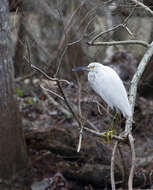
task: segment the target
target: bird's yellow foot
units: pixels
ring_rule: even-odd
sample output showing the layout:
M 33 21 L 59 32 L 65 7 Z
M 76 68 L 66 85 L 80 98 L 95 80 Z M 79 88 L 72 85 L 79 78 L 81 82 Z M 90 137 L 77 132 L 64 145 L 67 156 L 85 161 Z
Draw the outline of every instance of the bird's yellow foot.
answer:
M 115 130 L 109 130 L 111 131 L 107 131 L 102 133 L 100 133 L 106 137 L 102 138 L 102 136 L 100 139 L 103 143 L 108 142 L 106 143 L 110 143 L 111 140 L 113 135 L 115 132 Z

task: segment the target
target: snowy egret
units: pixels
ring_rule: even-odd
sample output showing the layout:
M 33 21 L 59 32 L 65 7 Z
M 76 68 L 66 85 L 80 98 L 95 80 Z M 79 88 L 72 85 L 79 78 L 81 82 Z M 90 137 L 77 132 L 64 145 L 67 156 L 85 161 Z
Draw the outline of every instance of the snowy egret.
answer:
M 95 62 L 91 63 L 87 66 L 79 67 L 71 70 L 74 71 L 83 70 L 87 70 L 88 72 L 88 80 L 91 87 L 108 105 L 111 109 L 115 109 L 114 108 L 118 111 L 120 110 L 124 117 L 126 118 L 131 117 L 132 114 L 131 109 L 128 98 L 127 93 L 122 81 L 118 75 L 113 69 L 108 66 L 105 66 L 99 63 Z

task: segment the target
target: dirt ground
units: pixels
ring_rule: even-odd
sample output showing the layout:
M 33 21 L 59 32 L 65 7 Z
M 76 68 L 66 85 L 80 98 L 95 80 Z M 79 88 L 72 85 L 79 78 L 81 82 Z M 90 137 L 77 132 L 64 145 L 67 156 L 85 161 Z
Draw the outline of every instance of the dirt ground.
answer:
M 106 139 L 100 139 L 84 131 L 83 132 L 83 138 L 80 152 L 77 154 L 77 149 L 79 137 L 79 131 L 77 123 L 72 116 L 59 110 L 59 105 L 66 110 L 69 111 L 65 104 L 65 102 L 55 95 L 48 93 L 48 95 L 53 99 L 49 99 L 39 85 L 40 83 L 44 84 L 45 83 L 36 78 L 32 83 L 26 80 L 19 84 L 17 90 L 18 100 L 20 107 L 20 111 L 23 118 L 23 124 L 28 151 L 30 157 L 32 162 L 34 172 L 32 190 L 88 190 L 111 189 L 110 182 L 110 164 L 112 149 L 114 145 L 114 141 L 107 142 Z M 137 97 L 134 116 L 133 130 L 133 134 L 135 138 L 135 144 L 137 160 L 136 161 L 137 164 L 134 183 L 136 188 L 149 188 L 153 187 L 152 165 L 153 161 L 153 150 L 152 146 L 153 142 L 153 119 L 152 115 L 153 111 L 153 101 L 141 97 Z M 72 83 L 71 85 L 62 86 L 75 112 L 79 109 L 82 115 L 97 127 L 101 132 L 106 131 L 110 128 L 112 121 L 114 112 L 110 110 L 108 114 L 106 105 L 89 87 L 87 82 L 82 87 L 80 91 L 77 85 Z M 117 155 L 116 156 L 116 168 L 115 176 L 118 183 L 117 188 L 124 189 L 128 186 L 126 183 L 131 162 L 129 146 L 121 144 Z M 118 123 L 115 133 L 118 134 L 124 130 L 125 121 L 123 117 Z M 47 87 L 60 95 L 55 82 L 49 82 Z M 98 107 L 96 101 L 99 101 L 105 108 Z M 84 126 L 89 127 L 89 125 L 84 121 Z M 78 98 L 80 103 L 78 107 Z

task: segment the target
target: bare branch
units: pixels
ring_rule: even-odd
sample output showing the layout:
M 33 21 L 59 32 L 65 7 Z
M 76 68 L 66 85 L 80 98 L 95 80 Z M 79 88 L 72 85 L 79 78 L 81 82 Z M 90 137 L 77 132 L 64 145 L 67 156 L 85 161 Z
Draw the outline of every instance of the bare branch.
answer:
M 79 25 L 79 29 L 80 27 L 83 23 L 84 21 L 85 23 L 85 21 L 88 17 L 94 13 L 95 13 L 95 12 L 98 7 L 96 4 L 96 6 L 86 13 L 86 14 L 81 21 Z
M 113 119 L 113 115 L 106 109 L 108 108 L 106 108 L 100 103 L 96 100 L 95 103 L 96 103 L 98 107 L 100 107 L 109 115 L 111 119 Z
M 83 116 L 81 119 L 82 119 L 92 128 L 96 131 L 99 132 L 99 131 L 94 124 L 87 119 L 86 120 Z
M 86 1 L 82 1 L 79 7 L 76 8 L 69 19 L 65 27 L 67 32 L 67 29 L 69 31 L 71 27 L 71 24 L 73 20 L 73 17 L 74 19 L 76 15 L 80 9 L 84 6 L 85 2 Z
M 28 59 L 25 57 L 24 57 L 26 61 L 27 61 L 31 68 L 32 68 L 38 71 L 42 74 L 48 79 L 52 81 L 56 81 L 65 82 L 68 84 L 70 84 L 70 82 L 66 80 L 55 78 L 53 78 L 49 76 L 43 71 L 39 68 L 35 66 L 31 63 L 31 54 L 28 40 L 26 38 L 26 45 L 28 57 Z
M 79 140 L 77 151 L 78 152 L 80 152 L 82 140 L 83 132 L 83 126 L 82 126 L 80 131 Z
M 124 26 L 125 30 L 129 33 L 128 34 L 132 36 L 133 39 L 134 37 L 134 35 L 133 34 L 127 26 Z
M 52 81 L 67 82 L 65 83 L 70 84 L 70 82 L 66 80 L 63 79 L 53 78 L 49 76 L 43 71 L 39 68 L 35 66 L 32 64 L 31 63 L 31 67 L 36 70 L 40 72 L 42 74 L 48 79 Z
M 83 38 L 90 35 L 91 34 L 88 34 L 86 33 L 89 26 L 96 18 L 96 16 L 92 18 L 87 24 L 80 39 L 77 40 L 73 42 L 70 42 L 66 45 L 69 46 L 73 45 L 77 43 L 78 43 L 83 40 Z
M 52 94 L 53 94 L 59 98 L 64 101 L 64 98 L 58 94 L 46 88 L 42 85 L 40 85 L 41 88 L 46 91 L 51 93 Z
M 102 133 L 96 131 L 88 128 L 86 127 L 84 127 L 84 130 L 98 137 L 103 138 L 107 138 L 105 137 L 107 136 Z M 113 135 L 112 134 L 112 139 L 116 140 L 120 142 L 126 142 L 126 139 L 119 136 Z
M 118 145 L 118 141 L 116 141 L 113 149 L 111 160 L 111 182 L 112 190 L 115 190 L 116 189 L 115 184 L 114 170 L 115 163 L 114 165 L 115 161 L 115 156 L 117 149 Z
M 109 29 L 103 32 L 101 32 L 93 38 L 93 39 L 89 42 L 93 44 L 98 38 L 107 33 L 112 31 L 116 30 L 121 27 L 125 28 L 128 33 L 133 37 L 133 35 L 129 28 L 127 27 L 127 23 L 129 19 L 132 15 L 134 11 L 136 6 L 132 9 L 132 10 L 128 16 L 129 17 L 126 17 L 122 24 L 120 24 Z
M 153 16 L 153 12 L 149 7 L 145 5 L 141 2 L 137 0 L 130 0 L 135 3 L 137 4 L 135 5 L 138 5 L 142 7 L 143 8 Z
M 113 31 L 117 29 L 123 25 L 121 24 L 120 24 L 116 26 L 111 28 L 111 29 L 106 30 L 108 31 L 101 32 L 97 35 L 89 42 L 88 43 L 92 44 L 100 37 L 106 33 Z
M 83 33 L 83 37 L 86 37 L 91 35 L 91 33 L 94 33 L 92 32 L 89 34 L 87 34 L 88 27 L 89 27 L 92 22 L 96 19 L 96 16 L 94 16 L 87 24 L 85 28 Z
M 75 17 L 78 12 L 83 6 L 85 3 L 85 1 L 83 1 L 80 5 L 80 6 L 76 8 L 67 22 L 65 26 L 64 23 L 62 16 L 62 15 L 59 9 L 57 7 L 57 10 L 62 21 L 63 26 L 64 34 L 61 40 L 61 44 L 60 42 L 57 53 L 57 59 L 58 57 L 60 57 L 58 62 L 58 58 L 57 60 L 58 64 L 57 70 L 55 74 L 54 73 L 54 77 L 56 77 L 58 73 L 62 63 L 62 60 L 68 48 L 68 46 L 70 46 L 81 41 L 83 39 L 80 39 L 76 42 L 72 42 L 72 45 L 70 42 L 68 45 L 67 35 L 70 30 L 71 29 L 73 25 L 73 21 Z M 61 53 L 61 48 L 63 52 Z M 60 53 L 63 55 L 59 56 L 59 55 L 61 54 Z M 64 48 L 62 47 L 65 46 Z
M 134 112 L 134 109 L 136 97 L 138 84 L 141 77 L 145 69 L 145 68 L 149 62 L 153 54 L 153 41 L 147 50 L 140 63 L 139 64 L 138 68 L 132 79 L 131 84 L 129 99 L 131 105 L 132 113 Z M 132 135 L 131 133 L 132 129 L 133 113 L 131 118 L 130 116 L 126 121 L 125 132 L 125 136 L 129 135 L 128 136 L 131 148 L 132 154 L 132 164 L 130 172 L 129 180 L 128 183 L 129 189 L 133 189 L 133 180 L 135 165 L 135 157 L 134 140 Z
M 122 169 L 121 170 L 122 174 L 122 178 L 123 184 L 125 182 L 126 174 L 126 166 L 123 153 L 122 152 L 120 145 L 118 143 L 118 152 L 120 156 L 122 164 Z
M 126 45 L 126 44 L 130 45 L 134 44 L 132 45 L 141 45 L 147 48 L 150 46 L 147 42 L 138 40 L 128 40 L 124 41 L 120 41 L 108 42 L 96 42 L 92 43 L 91 41 L 86 43 L 91 46 L 107 46 L 122 45 Z
M 43 92 L 54 106 L 56 106 L 56 108 L 64 114 L 66 114 L 64 115 L 68 118 L 71 118 L 72 116 L 71 112 L 70 112 L 67 110 L 62 106 L 60 105 L 62 104 L 60 104 L 56 101 L 50 96 L 45 88 L 41 85 L 40 86 Z
M 131 105 L 132 111 L 133 114 L 134 110 L 134 109 L 136 97 L 138 84 L 141 77 L 145 69 L 151 58 L 153 54 L 153 42 L 152 42 L 144 55 L 140 63 L 139 64 L 138 68 L 132 79 L 131 84 L 129 96 L 129 101 Z M 127 119 L 126 121 L 125 132 L 127 134 L 129 134 L 132 129 L 132 127 L 133 115 L 132 117 Z
M 60 58 L 56 72 L 54 75 L 54 77 L 56 77 L 60 69 L 61 63 L 62 65 L 62 60 L 67 50 L 67 47 L 65 47 Z
M 133 189 L 133 180 L 135 168 L 136 161 L 136 157 L 134 145 L 134 139 L 131 133 L 130 133 L 128 137 L 129 137 L 129 139 L 132 155 L 132 166 L 131 166 L 129 178 L 128 183 L 128 187 L 129 189 Z
M 73 110 L 64 92 L 60 83 L 60 81 L 57 81 L 57 84 L 62 95 L 66 104 L 73 116 L 76 120 L 78 124 L 80 129 L 82 128 L 82 124 L 77 115 Z
M 52 19 L 52 17 L 57 20 L 60 20 L 60 18 L 58 14 L 56 13 L 55 9 L 50 6 L 49 7 L 46 1 L 43 1 L 39 0 L 38 3 L 39 1 L 40 5 L 45 12 L 45 14 L 46 12 L 48 16 L 49 15 Z
M 132 15 L 134 12 L 136 8 L 136 5 L 135 5 L 130 13 L 125 19 L 123 22 L 123 25 L 127 25 L 127 23 L 129 19 Z
M 79 88 L 78 99 L 78 114 L 81 118 L 82 117 L 81 104 L 81 84 L 79 80 L 78 74 L 76 72 L 76 76 Z M 83 133 L 83 125 L 81 125 L 80 133 L 79 138 L 79 142 L 77 152 L 79 152 L 81 148 L 82 139 Z
M 15 82 L 19 82 L 25 80 L 27 78 L 29 78 L 35 75 L 35 71 L 33 72 L 28 74 L 21 77 L 15 78 Z

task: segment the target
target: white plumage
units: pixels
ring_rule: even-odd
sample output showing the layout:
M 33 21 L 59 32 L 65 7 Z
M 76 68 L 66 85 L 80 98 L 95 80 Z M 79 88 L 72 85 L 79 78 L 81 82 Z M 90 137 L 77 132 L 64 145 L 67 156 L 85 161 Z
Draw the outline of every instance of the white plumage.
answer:
M 73 70 L 73 71 L 82 70 L 87 70 L 89 71 L 88 76 L 88 80 L 92 88 L 112 109 L 120 110 L 125 118 L 130 117 L 131 117 L 132 114 L 130 105 L 128 99 L 127 93 L 124 86 L 122 81 L 116 72 L 111 68 L 107 66 L 105 66 L 99 63 L 93 62 L 95 63 L 91 63 L 86 67 L 82 67 L 74 69 Z
M 114 108 L 121 111 L 125 118 L 126 117 L 130 117 L 131 115 L 131 108 L 128 99 L 126 91 L 122 81 L 116 72 L 111 68 L 107 66 L 105 66 L 99 63 L 90 63 L 88 66 L 88 68 L 92 68 L 89 70 L 88 76 L 88 80 L 90 84 L 90 85 L 97 94 L 101 96 L 104 101 L 113 109 Z

